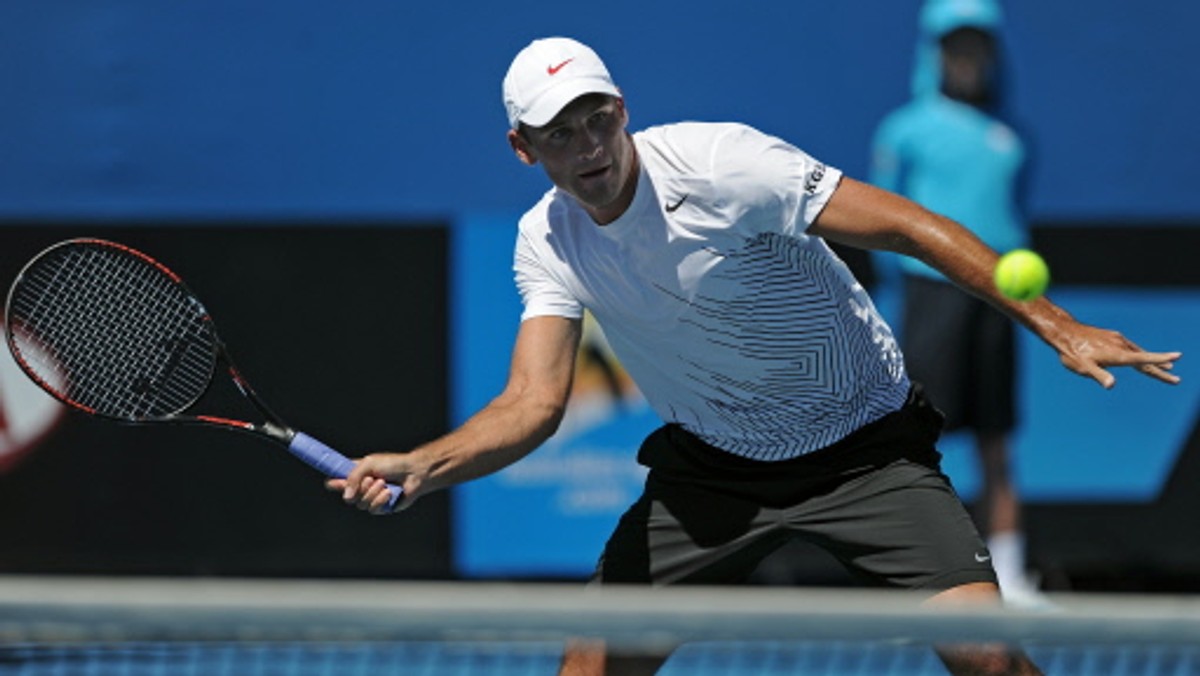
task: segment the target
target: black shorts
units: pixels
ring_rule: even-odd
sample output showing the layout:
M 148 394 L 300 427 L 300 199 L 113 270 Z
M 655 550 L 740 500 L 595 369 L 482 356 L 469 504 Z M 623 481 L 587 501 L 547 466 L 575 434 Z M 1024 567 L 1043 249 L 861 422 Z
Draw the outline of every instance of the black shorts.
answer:
M 762 559 L 795 536 L 825 549 L 867 585 L 938 591 L 971 582 L 995 582 L 988 551 L 965 508 L 939 468 L 940 454 L 933 448 L 941 427 L 941 415 L 915 390 L 906 407 L 863 428 L 834 445 L 791 460 L 768 462 L 748 460 L 713 448 L 676 425 L 666 425 L 650 435 L 639 450 L 638 461 L 650 468 L 643 495 L 622 517 L 602 555 L 593 580 L 601 583 L 682 584 L 734 584 L 746 581 Z
M 993 307 L 950 283 L 910 275 L 905 278 L 905 297 L 903 331 L 901 342 L 907 371 L 912 379 L 922 383 L 931 401 L 946 415 L 946 430 L 969 429 L 984 433 L 1008 433 L 1015 426 L 1015 330 L 1011 320 Z

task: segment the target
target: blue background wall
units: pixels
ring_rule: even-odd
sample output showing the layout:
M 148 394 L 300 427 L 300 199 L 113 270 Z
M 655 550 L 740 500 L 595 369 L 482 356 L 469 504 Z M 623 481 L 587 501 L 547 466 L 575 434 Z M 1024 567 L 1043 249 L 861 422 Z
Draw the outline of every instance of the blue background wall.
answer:
M 515 3 L 291 0 L 158 2 L 154 0 L 12 0 L 0 6 L 0 217 L 205 217 L 406 218 L 418 214 L 454 215 L 466 209 L 508 212 L 522 209 L 545 186 L 538 171 L 520 171 L 505 144 L 499 83 L 513 54 L 535 36 L 567 33 L 594 44 L 627 94 L 635 127 L 684 118 L 743 120 L 785 137 L 853 175 L 864 176 L 869 136 L 880 115 L 906 98 L 918 0 L 863 0 L 730 3 L 716 0 L 650 3 L 616 0 L 596 6 L 534 1 Z M 1183 219 L 1200 215 L 1200 192 L 1191 188 L 1200 158 L 1200 105 L 1194 27 L 1200 24 L 1200 5 L 1182 0 L 1156 3 L 1152 11 L 1122 0 L 1065 1 L 1010 2 L 1008 39 L 1014 65 L 1015 105 L 1034 131 L 1040 159 L 1031 201 L 1034 218 Z

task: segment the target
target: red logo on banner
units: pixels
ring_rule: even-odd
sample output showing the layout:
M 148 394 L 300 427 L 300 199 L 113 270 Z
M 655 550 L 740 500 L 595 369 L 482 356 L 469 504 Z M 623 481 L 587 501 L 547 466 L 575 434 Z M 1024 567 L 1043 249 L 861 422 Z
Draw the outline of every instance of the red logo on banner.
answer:
M 34 449 L 59 422 L 65 410 L 63 406 L 43 391 L 24 374 L 16 363 L 8 349 L 0 349 L 0 474 L 11 470 L 25 454 Z

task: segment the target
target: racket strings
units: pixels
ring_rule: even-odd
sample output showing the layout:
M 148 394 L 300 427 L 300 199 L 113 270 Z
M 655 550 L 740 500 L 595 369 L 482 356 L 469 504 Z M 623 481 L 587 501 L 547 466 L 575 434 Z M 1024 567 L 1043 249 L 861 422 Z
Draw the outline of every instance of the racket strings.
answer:
M 14 341 L 28 370 L 69 402 L 112 417 L 134 420 L 172 414 L 186 407 L 203 393 L 211 377 L 215 354 L 215 336 L 203 307 L 177 282 L 151 262 L 110 245 L 70 245 L 54 251 L 27 270 L 10 304 Z

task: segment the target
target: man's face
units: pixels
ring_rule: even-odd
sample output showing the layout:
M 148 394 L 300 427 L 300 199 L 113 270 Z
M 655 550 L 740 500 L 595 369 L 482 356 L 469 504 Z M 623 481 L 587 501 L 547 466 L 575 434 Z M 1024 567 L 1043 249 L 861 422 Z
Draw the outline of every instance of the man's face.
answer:
M 519 158 L 529 164 L 541 162 L 549 178 L 556 186 L 574 196 L 599 224 L 605 224 L 619 217 L 631 201 L 636 185 L 633 144 L 626 132 L 628 118 L 622 99 L 598 94 L 579 97 L 567 106 L 547 124 L 541 127 L 522 126 L 520 132 L 510 130 L 509 139 Z

